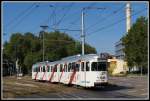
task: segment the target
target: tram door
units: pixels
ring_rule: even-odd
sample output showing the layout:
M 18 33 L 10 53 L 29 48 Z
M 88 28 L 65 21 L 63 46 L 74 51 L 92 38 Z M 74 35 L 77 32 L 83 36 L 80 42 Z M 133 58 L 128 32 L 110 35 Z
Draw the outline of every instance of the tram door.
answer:
M 81 66 L 81 62 L 77 61 L 79 62 L 76 62 L 76 85 L 80 85 L 81 81 L 80 83 L 81 79 L 81 71 L 80 70 Z
M 81 69 L 80 73 L 81 77 L 81 86 L 86 86 L 86 75 L 85 66 L 85 62 L 83 60 L 81 63 Z

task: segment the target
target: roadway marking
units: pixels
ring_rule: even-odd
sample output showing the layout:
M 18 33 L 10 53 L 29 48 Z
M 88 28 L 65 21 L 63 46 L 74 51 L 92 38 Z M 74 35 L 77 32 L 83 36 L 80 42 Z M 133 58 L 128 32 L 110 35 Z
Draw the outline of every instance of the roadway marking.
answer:
M 64 96 L 63 96 L 60 94 L 55 94 L 58 96 L 62 99 L 65 99 Z
M 80 95 L 74 94 L 70 94 L 74 96 L 75 96 L 80 99 L 83 98 L 87 98 L 87 96 Z
M 136 85 L 139 86 L 144 86 L 142 85 Z
M 72 98 L 74 98 L 83 99 L 81 98 L 80 97 L 73 94 L 70 94 L 64 93 L 59 95 L 61 95 L 61 97 L 64 97 L 69 98 L 67 97 Z
M 147 90 L 145 89 L 139 89 L 142 90 Z
M 147 93 L 142 93 L 144 94 L 140 94 L 143 95 L 147 95 Z
M 131 90 L 133 91 L 127 91 L 130 92 L 136 92 L 136 90 Z
M 75 93 L 69 93 L 71 94 L 67 93 L 64 92 L 59 94 L 64 97 L 74 98 L 81 99 L 85 97 L 86 99 L 87 97 L 88 96 L 78 95 Z
M 38 87 L 38 86 L 31 84 L 25 84 L 19 83 L 15 83 L 16 85 L 25 86 L 34 87 Z

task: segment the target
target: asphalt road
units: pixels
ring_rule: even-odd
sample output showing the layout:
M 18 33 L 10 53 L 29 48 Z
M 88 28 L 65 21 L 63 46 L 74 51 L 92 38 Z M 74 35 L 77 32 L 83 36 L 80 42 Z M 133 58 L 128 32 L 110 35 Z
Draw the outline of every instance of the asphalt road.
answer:
M 77 92 L 74 92 L 68 93 L 64 91 L 60 93 L 50 93 L 43 95 L 32 95 L 23 97 L 24 100 L 25 99 L 32 99 L 30 98 L 37 99 L 62 99 L 60 100 L 67 99 L 100 99 L 149 99 L 148 94 L 149 96 L 148 89 L 148 77 L 109 77 L 109 86 L 103 88 L 93 89 L 87 89 L 79 87 L 75 88 L 78 89 Z M 23 98 L 22 97 L 18 97 L 21 98 Z M 63 84 L 62 86 L 64 86 Z

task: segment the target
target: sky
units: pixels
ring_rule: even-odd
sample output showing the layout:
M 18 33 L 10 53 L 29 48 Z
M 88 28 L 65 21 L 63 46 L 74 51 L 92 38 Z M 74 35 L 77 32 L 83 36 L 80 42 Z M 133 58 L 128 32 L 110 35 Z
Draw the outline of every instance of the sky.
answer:
M 2 38 L 3 44 L 5 41 L 9 41 L 10 38 L 13 33 L 19 32 L 23 33 L 30 32 L 34 33 L 36 36 L 42 29 L 39 27 L 42 25 L 48 25 L 49 27 L 46 31 L 51 32 L 49 31 L 54 31 L 52 28 L 60 29 L 60 32 L 65 32 L 76 40 L 81 41 L 80 37 L 81 33 L 81 32 L 77 30 L 81 30 L 81 14 L 82 8 L 89 7 L 94 8 L 92 9 L 85 9 L 84 12 L 84 24 L 85 38 L 85 42 L 92 46 L 96 48 L 98 54 L 99 53 L 106 52 L 111 54 L 115 54 L 115 43 L 120 40 L 120 39 L 126 32 L 126 23 L 125 14 L 126 2 L 111 2 L 107 1 L 103 2 L 98 1 L 84 2 L 79 1 L 77 2 L 73 1 L 67 2 L 57 2 L 53 1 L 49 2 L 37 2 L 33 1 L 35 2 L 3 2 L 1 7 L 2 9 Z M 131 27 L 139 17 L 142 16 L 149 18 L 148 13 L 149 7 L 148 2 L 132 2 L 131 0 Z M 73 31 L 61 30 L 64 29 L 76 30 L 78 31 Z

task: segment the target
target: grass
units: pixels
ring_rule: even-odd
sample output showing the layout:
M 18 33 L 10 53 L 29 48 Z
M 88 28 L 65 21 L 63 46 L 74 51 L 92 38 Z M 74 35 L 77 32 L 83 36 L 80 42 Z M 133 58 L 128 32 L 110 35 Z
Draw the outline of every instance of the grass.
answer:
M 63 91 L 65 91 L 65 93 L 75 92 L 76 90 L 75 88 L 71 87 L 67 87 L 60 84 L 54 84 L 47 82 L 41 82 L 35 81 L 31 79 L 31 76 L 25 76 L 21 78 L 23 79 L 18 79 L 14 76 L 10 77 L 3 77 L 3 96 L 4 100 L 6 98 L 13 98 L 26 96 L 34 94 L 41 95 L 49 93 L 59 93 L 63 92 L 64 93 Z

